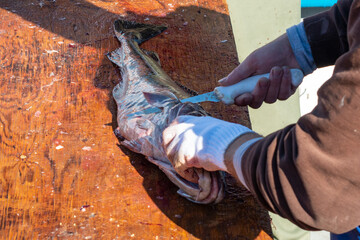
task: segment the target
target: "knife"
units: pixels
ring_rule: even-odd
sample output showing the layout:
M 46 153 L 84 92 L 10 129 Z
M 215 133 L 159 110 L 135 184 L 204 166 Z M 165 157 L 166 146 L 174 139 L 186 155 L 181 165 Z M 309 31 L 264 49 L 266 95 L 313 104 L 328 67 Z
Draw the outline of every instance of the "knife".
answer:
M 252 76 L 237 83 L 233 85 L 227 86 L 220 86 L 215 88 L 214 91 L 202 94 L 192 97 L 180 100 L 183 103 L 187 102 L 196 103 L 204 102 L 208 101 L 215 102 L 219 102 L 221 101 L 227 105 L 233 104 L 236 97 L 245 93 L 251 93 L 255 89 L 256 85 L 260 79 L 264 77 L 269 78 L 269 73 L 265 74 Z M 290 69 L 292 79 L 291 79 L 293 87 L 298 87 L 302 81 L 304 76 L 302 71 L 298 69 Z
M 215 88 L 214 91 L 206 93 L 180 100 L 180 102 L 184 103 L 186 102 L 197 103 L 209 101 L 212 102 L 219 102 L 221 101 L 227 105 L 233 104 L 236 97 L 245 93 L 252 92 L 255 88 L 257 83 L 260 79 L 264 77 L 269 78 L 269 73 L 265 74 L 252 76 L 241 81 L 233 85 L 227 86 L 220 86 Z M 302 71 L 298 69 L 290 69 L 292 79 L 291 80 L 293 86 L 298 87 L 301 83 L 304 76 Z M 161 112 L 159 108 L 155 107 L 151 107 L 143 110 L 139 112 L 132 113 L 127 116 L 131 117 L 136 116 L 143 114 L 149 114 Z

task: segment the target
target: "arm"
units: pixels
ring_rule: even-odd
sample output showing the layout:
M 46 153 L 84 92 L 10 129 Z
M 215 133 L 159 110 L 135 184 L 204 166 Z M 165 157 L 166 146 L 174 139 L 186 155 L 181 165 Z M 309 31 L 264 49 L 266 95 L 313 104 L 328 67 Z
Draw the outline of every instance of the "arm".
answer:
M 246 185 L 266 208 L 290 220 L 299 226 L 306 229 L 324 229 L 336 233 L 341 233 L 349 230 L 359 225 L 360 213 L 360 120 L 360 27 L 360 0 L 353 3 L 350 13 L 348 27 L 349 51 L 340 57 L 336 62 L 334 73 L 330 80 L 320 88 L 318 105 L 311 113 L 299 119 L 298 123 L 287 127 L 256 142 L 247 149 L 241 160 L 241 168 Z M 227 151 L 240 147 L 233 144 Z M 234 166 L 240 160 L 234 159 Z
M 349 51 L 343 55 L 337 60 L 333 77 L 318 91 L 319 102 L 313 112 L 301 118 L 297 124 L 289 126 L 264 138 L 238 124 L 231 124 L 217 119 L 190 117 L 182 118 L 180 123 L 175 122 L 163 132 L 164 148 L 169 158 L 180 172 L 192 167 L 204 168 L 212 171 L 219 170 L 227 171 L 240 180 L 259 200 L 266 208 L 286 218 L 305 229 L 322 229 L 337 233 L 346 232 L 359 224 L 360 210 L 360 100 L 360 0 L 356 0 L 352 6 L 348 23 L 348 29 Z
M 330 10 L 304 19 L 304 26 L 309 44 L 310 44 L 312 53 L 317 67 L 321 67 L 333 65 L 338 58 L 340 56 L 349 50 L 347 35 L 347 27 L 349 15 L 349 10 L 353 0 L 341 0 L 330 9 Z
M 330 10 L 308 18 L 304 19 L 304 23 L 287 30 L 287 34 L 282 35 L 277 39 L 253 52 L 236 68 L 225 78 L 219 83 L 226 86 L 234 84 L 250 76 L 270 72 L 270 78 L 260 80 L 257 86 L 253 92 L 244 94 L 235 99 L 236 104 L 242 106 L 248 105 L 254 108 L 260 107 L 263 102 L 272 103 L 278 99 L 285 100 L 295 92 L 295 88 L 290 84 L 290 76 L 286 68 L 301 68 L 305 74 L 309 74 L 317 67 L 321 67 L 334 64 L 336 59 L 342 54 L 348 51 L 347 36 L 347 25 L 349 10 L 352 0 L 341 0 L 330 9 Z

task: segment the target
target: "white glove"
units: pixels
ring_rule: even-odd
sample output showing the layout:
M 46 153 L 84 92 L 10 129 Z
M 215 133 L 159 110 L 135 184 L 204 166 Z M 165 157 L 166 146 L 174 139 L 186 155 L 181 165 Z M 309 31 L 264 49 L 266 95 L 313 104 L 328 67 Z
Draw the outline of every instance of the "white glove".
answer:
M 239 124 L 232 123 L 210 117 L 179 116 L 168 128 L 166 128 L 163 133 L 163 142 L 165 151 L 170 161 L 173 165 L 175 169 L 181 176 L 185 176 L 185 171 L 192 167 L 201 168 L 210 171 L 216 171 L 218 170 L 227 171 L 224 161 L 224 155 L 226 150 L 230 143 L 242 134 L 248 133 L 253 131 L 246 127 Z

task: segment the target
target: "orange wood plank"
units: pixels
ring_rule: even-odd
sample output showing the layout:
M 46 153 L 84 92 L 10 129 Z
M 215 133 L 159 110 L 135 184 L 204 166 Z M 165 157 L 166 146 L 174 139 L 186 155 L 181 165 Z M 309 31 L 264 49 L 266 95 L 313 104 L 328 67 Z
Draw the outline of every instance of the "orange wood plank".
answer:
M 118 142 L 112 131 L 116 126 L 116 109 L 110 93 L 115 84 L 121 80 L 118 70 L 106 59 L 105 54 L 119 46 L 112 30 L 112 22 L 120 17 L 135 21 L 166 25 L 168 29 L 165 33 L 145 43 L 142 48 L 155 51 L 160 55 L 163 67 L 173 79 L 198 92 L 208 91 L 217 85 L 216 81 L 227 74 L 238 64 L 226 0 L 184 0 L 180 1 L 162 0 L 106 0 L 27 0 L 19 1 L 1 0 L 0 5 L 0 217 L 0 239 L 7 239 L 130 239 L 269 239 L 269 217 L 248 193 L 234 184 L 233 179 L 228 178 L 227 198 L 220 204 L 213 206 L 204 206 L 191 203 L 176 194 L 176 187 L 155 167 L 140 156 L 118 146 Z M 206 108 L 214 116 L 250 126 L 245 108 L 227 107 L 220 104 L 207 104 Z

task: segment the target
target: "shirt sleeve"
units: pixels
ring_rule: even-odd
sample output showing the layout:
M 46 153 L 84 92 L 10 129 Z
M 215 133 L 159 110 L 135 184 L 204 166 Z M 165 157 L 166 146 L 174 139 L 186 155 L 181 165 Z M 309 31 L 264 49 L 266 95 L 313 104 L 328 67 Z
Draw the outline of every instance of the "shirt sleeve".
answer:
M 318 90 L 318 104 L 312 112 L 300 118 L 298 122 L 255 142 L 247 149 L 242 158 L 241 167 L 246 185 L 264 207 L 288 219 L 304 229 L 315 230 L 321 229 L 336 233 L 346 232 L 358 226 L 360 221 L 360 82 L 360 0 L 355 0 L 349 9 L 347 14 L 343 5 L 348 1 L 339 1 L 337 8 L 341 8 L 344 14 L 350 16 L 346 21 L 348 25 L 348 42 L 349 50 L 337 59 L 333 76 Z
M 349 15 L 349 9 L 354 0 L 339 0 L 331 9 L 310 17 L 303 19 L 304 27 L 308 42 L 309 42 L 316 66 L 321 67 L 327 66 L 335 64 L 335 61 L 343 54 L 349 50 L 347 35 L 347 30 Z
M 233 163 L 235 171 L 236 174 L 238 179 L 240 180 L 241 184 L 243 184 L 245 188 L 249 189 L 246 184 L 241 167 L 241 162 L 244 154 L 248 148 L 256 142 L 262 139 L 262 137 L 257 137 L 259 138 L 254 138 L 244 143 L 238 148 L 236 150 L 233 157 Z
M 287 29 L 287 34 L 288 38 L 296 59 L 301 68 L 305 75 L 307 75 L 313 72 L 316 68 L 310 45 L 307 39 L 305 31 L 303 21 L 299 24 L 291 27 L 292 28 Z

